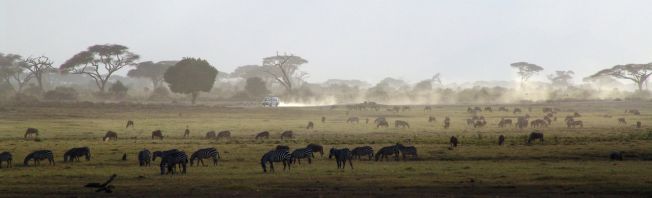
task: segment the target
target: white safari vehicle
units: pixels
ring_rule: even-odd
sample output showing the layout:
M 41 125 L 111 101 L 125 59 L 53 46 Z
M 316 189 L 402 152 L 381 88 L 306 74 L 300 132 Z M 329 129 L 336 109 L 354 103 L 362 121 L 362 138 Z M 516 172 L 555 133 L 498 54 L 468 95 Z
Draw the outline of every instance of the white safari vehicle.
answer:
M 265 97 L 262 103 L 263 106 L 266 107 L 278 107 L 280 101 L 278 97 L 267 96 L 269 97 Z

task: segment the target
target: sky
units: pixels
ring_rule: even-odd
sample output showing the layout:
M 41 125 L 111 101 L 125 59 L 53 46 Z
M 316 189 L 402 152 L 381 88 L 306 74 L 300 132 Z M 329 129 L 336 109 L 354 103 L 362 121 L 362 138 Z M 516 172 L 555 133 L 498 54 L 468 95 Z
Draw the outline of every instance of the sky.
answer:
M 29 56 L 45 55 L 52 58 L 57 66 L 89 46 L 97 44 L 120 44 L 129 47 L 131 51 L 141 56 L 141 61 L 175 60 L 184 57 L 199 57 L 207 60 L 220 71 L 231 72 L 238 66 L 262 63 L 262 58 L 274 55 L 278 52 L 299 55 L 310 62 L 301 69 L 310 73 L 309 82 L 322 82 L 328 79 L 359 79 L 374 83 L 386 77 L 392 77 L 414 82 L 430 78 L 436 73 L 441 73 L 444 83 L 484 80 L 516 80 L 516 73 L 508 64 L 523 61 L 534 63 L 546 69 L 534 79 L 544 80 L 546 75 L 558 70 L 572 70 L 576 72 L 577 81 L 602 69 L 619 64 L 652 62 L 652 1 L 548 0 L 361 0 L 314 1 L 310 0 L 239 0 L 235 1 L 189 0 L 113 0 L 109 1 L 89 0 L 0 0 L 0 53 L 11 53 Z

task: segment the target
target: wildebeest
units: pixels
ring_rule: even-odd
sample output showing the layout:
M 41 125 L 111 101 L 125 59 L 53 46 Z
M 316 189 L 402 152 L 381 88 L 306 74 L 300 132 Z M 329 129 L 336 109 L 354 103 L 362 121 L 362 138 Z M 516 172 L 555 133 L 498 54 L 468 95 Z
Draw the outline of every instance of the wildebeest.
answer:
M 280 136 L 280 139 L 292 139 L 294 137 L 293 132 L 294 131 L 288 130 L 283 132 L 282 132 Z
M 615 151 L 610 153 L 610 159 L 613 160 L 622 161 L 623 159 L 623 153 L 622 151 L 618 151 L 618 152 Z
M 140 151 L 139 150 L 138 156 L 139 166 L 150 166 L 151 153 L 148 149 L 144 149 Z
M 131 125 L 132 129 L 134 126 L 134 122 L 132 120 L 128 120 L 126 126 L 126 128 L 129 128 Z
M 332 159 L 330 158 L 335 157 L 337 163 L 338 169 L 342 168 L 343 170 L 345 167 L 346 161 L 348 161 L 350 165 L 350 168 L 353 169 L 352 163 L 352 159 L 351 152 L 348 148 L 340 149 L 331 148 L 329 154 L 329 159 Z
M 637 121 L 636 126 L 636 128 L 641 128 L 642 124 L 640 121 Z
M 88 161 L 89 161 L 91 156 L 90 149 L 87 147 L 81 147 L 77 148 L 73 148 L 64 153 L 64 162 L 74 162 L 75 158 L 78 162 L 79 161 L 79 157 L 84 156 L 87 162 Z
M 223 131 L 221 131 L 218 133 L 216 138 L 218 139 L 216 140 L 224 139 L 222 138 L 230 139 L 231 137 L 231 132 L 227 130 Z
M 618 118 L 618 119 L 619 124 L 623 124 L 626 125 L 627 123 L 625 119 L 626 118 Z
M 577 117 L 581 117 L 581 114 L 577 112 L 574 112 L 574 115 L 572 116 Z
M 444 121 L 444 126 L 443 124 L 444 129 L 448 129 L 450 126 L 450 118 L 448 117 L 446 117 Z
M 486 112 L 492 112 L 493 111 L 491 107 L 485 107 L 484 110 Z
M 323 146 L 318 144 L 314 144 L 312 143 L 306 146 L 306 147 L 311 149 L 313 154 L 318 152 L 318 154 L 319 152 L 322 158 L 323 156 L 323 152 L 324 154 L 323 147 Z
M 112 131 L 107 131 L 105 134 L 104 138 L 103 136 L 103 141 L 107 141 L 112 140 L 117 141 L 118 137 L 117 133 Z
M 11 153 L 6 151 L 1 153 L 0 154 L 0 168 L 2 168 L 2 162 L 6 162 L 7 163 L 6 167 L 8 168 L 13 167 L 13 158 Z
M 540 132 L 534 131 L 536 132 L 531 132 L 528 138 L 527 143 L 530 144 L 534 141 L 538 139 L 543 143 L 544 141 L 544 134 Z
M 487 122 L 483 119 L 479 119 L 481 120 L 475 120 L 474 124 L 473 122 L 473 127 L 475 128 L 479 128 L 485 126 Z
M 48 150 L 37 150 L 27 155 L 24 160 L 24 166 L 28 166 L 28 162 L 31 160 L 33 160 L 35 165 L 40 165 L 40 161 L 46 159 L 48 160 L 49 164 L 54 166 L 56 164 L 55 163 L 52 151 Z
M 498 139 L 498 145 L 503 145 L 505 140 L 505 136 L 501 134 Z
M 513 114 L 521 113 L 523 111 L 519 108 L 514 108 L 513 110 Z
M 314 127 L 314 123 L 311 121 L 309 121 L 306 127 L 306 129 L 313 129 Z
M 451 136 L 450 140 L 449 141 L 450 147 L 451 149 L 457 147 L 458 143 L 458 138 L 455 136 Z
M 346 121 L 346 123 L 359 123 L 359 118 L 357 117 L 349 117 Z
M 508 125 L 511 126 L 512 126 L 512 120 L 510 119 L 501 118 L 500 122 L 498 124 L 499 127 L 502 128 Z
M 161 140 L 163 140 L 163 135 L 161 130 L 154 130 L 156 131 L 152 131 L 152 139 L 159 138 Z
M 213 139 L 217 137 L 216 134 L 216 132 L 214 131 L 208 131 L 205 136 L 205 139 Z
M 506 107 L 502 106 L 500 107 L 499 107 L 498 111 L 500 111 L 509 112 L 509 111 Z
M 259 132 L 255 137 L 256 140 L 261 139 L 269 139 L 270 133 L 267 131 L 262 131 L 264 132 Z
M 553 109 L 549 107 L 545 107 L 543 108 L 542 109 L 543 113 L 552 113 L 553 111 Z
M 547 127 L 547 122 L 544 120 L 540 119 L 536 119 L 536 120 L 531 121 L 530 126 L 533 128 L 538 128 Z
M 39 135 L 39 130 L 35 128 L 27 128 L 27 129 L 24 136 L 25 139 L 29 138 L 36 137 Z
M 583 128 L 583 122 L 579 120 L 571 120 L 573 121 L 568 121 L 567 124 L 567 128 L 574 128 L 578 126 L 581 128 Z
M 275 148 L 275 150 L 290 150 L 290 147 L 286 145 L 277 145 Z
M 432 111 L 432 107 L 430 106 L 425 106 L 424 108 L 424 112 L 431 112 Z
M 360 146 L 362 147 L 357 147 L 352 150 L 352 157 L 355 158 L 357 157 L 359 159 L 363 156 L 368 156 L 369 160 L 372 160 L 374 154 L 373 152 L 373 148 L 369 146 Z
M 381 120 L 381 121 L 377 123 L 377 128 L 383 127 L 387 128 L 389 125 L 387 121 L 383 120 Z
M 636 109 L 629 109 L 631 110 L 626 110 L 625 113 L 630 113 L 636 115 L 640 115 L 640 111 Z
M 397 144 L 396 146 L 402 156 L 403 160 L 406 160 L 406 156 L 411 156 L 415 159 L 418 158 L 417 150 L 416 147 L 412 146 L 405 146 L 401 144 Z
M 324 116 L 321 117 L 321 122 L 324 123 L 325 123 L 326 119 L 326 117 Z
M 388 156 L 393 155 L 395 156 L 395 160 L 399 161 L 398 160 L 399 151 L 396 145 L 389 146 L 381 148 L 375 155 L 375 161 L 384 160 L 382 159 L 387 160 L 388 158 Z
M 400 120 L 396 120 L 395 123 L 395 128 L 410 128 L 409 124 L 405 121 Z
M 432 116 L 429 116 L 428 121 L 429 122 L 436 122 L 436 117 Z

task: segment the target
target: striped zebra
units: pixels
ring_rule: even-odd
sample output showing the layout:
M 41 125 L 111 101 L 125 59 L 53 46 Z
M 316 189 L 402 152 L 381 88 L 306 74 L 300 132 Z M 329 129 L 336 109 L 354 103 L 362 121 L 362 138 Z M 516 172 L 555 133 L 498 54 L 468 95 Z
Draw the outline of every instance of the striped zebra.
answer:
M 75 158 L 78 162 L 79 161 L 79 157 L 84 156 L 87 162 L 88 161 L 89 161 L 91 156 L 90 149 L 87 147 L 81 147 L 77 148 L 73 148 L 64 153 L 64 162 L 74 162 Z
M 369 146 L 363 146 L 361 147 L 357 147 L 352 150 L 352 157 L 355 158 L 361 159 L 362 156 L 368 156 L 370 161 L 371 159 L 372 161 L 373 155 L 374 157 L 373 148 Z
M 413 156 L 415 159 L 418 158 L 417 151 L 416 147 L 412 146 L 405 146 L 401 144 L 397 144 L 396 146 L 401 154 L 402 154 L 403 160 L 407 159 L 406 158 L 406 156 Z
M 7 162 L 7 168 L 13 167 L 13 158 L 11 153 L 9 152 L 3 152 L 1 153 L 0 154 L 0 168 L 2 168 L 2 161 Z
M 311 158 L 314 157 L 313 154 L 312 149 L 308 147 L 306 148 L 295 149 L 291 154 L 293 161 L 293 163 L 298 162 L 298 164 L 300 164 L 300 160 L 304 158 L 307 158 L 309 164 L 311 164 Z
M 201 163 L 203 167 L 204 166 L 203 159 L 206 159 L 211 158 L 213 161 L 214 166 L 218 166 L 218 159 L 220 159 L 221 158 L 219 153 L 216 148 L 210 147 L 212 148 L 208 148 L 200 149 L 196 151 L 191 155 L 190 160 L 190 165 L 193 166 L 193 161 L 198 160 L 197 164 Z
M 170 149 L 172 150 L 162 151 L 157 151 L 153 152 L 152 159 L 152 161 L 155 161 L 157 157 L 163 158 L 164 157 L 168 154 L 176 152 L 181 152 L 177 149 Z
M 150 151 L 148 149 L 144 149 L 140 151 L 139 150 L 138 156 L 139 166 L 150 166 L 150 160 L 152 155 Z
M 313 159 L 314 157 L 314 153 L 320 153 L 321 157 L 323 157 L 323 146 L 318 144 L 314 144 L 312 143 L 308 145 L 307 144 L 307 148 L 310 148 L 311 149 L 313 153 L 312 154 Z
M 394 146 L 389 146 L 381 148 L 375 155 L 375 161 L 383 160 L 388 160 L 388 156 L 393 155 L 395 156 L 395 160 L 397 160 L 398 162 L 399 156 L 398 158 L 399 153 L 398 148 L 397 150 L 396 145 L 392 145 Z
M 223 138 L 226 138 L 231 139 L 231 132 L 227 130 L 226 131 L 222 131 L 218 133 L 216 138 L 218 139 L 216 140 L 219 140 Z
M 335 157 L 337 163 L 338 169 L 340 168 L 344 169 L 345 167 L 346 162 L 348 159 L 351 169 L 353 169 L 351 158 L 352 158 L 351 153 L 351 152 L 348 148 L 340 149 L 331 148 L 330 150 L 329 159 L 330 159 L 333 157 Z
M 274 169 L 273 162 L 283 162 L 284 167 L 284 171 L 287 167 L 289 171 L 291 168 L 292 159 L 291 155 L 288 151 L 288 150 L 281 149 L 279 150 L 273 150 L 266 153 L 262 156 L 261 160 L 261 164 L 263 171 L 263 172 L 267 172 L 266 163 L 268 163 L 269 161 L 270 167 L 270 172 L 274 172 Z
M 160 165 L 160 167 L 161 175 L 168 174 L 175 174 L 176 165 L 179 165 L 181 169 L 181 173 L 185 175 L 188 161 L 188 157 L 185 152 L 176 150 L 178 151 L 176 151 L 167 153 L 164 157 L 163 155 Z M 166 169 L 167 167 L 167 171 L 166 173 Z
M 49 164 L 54 166 L 55 164 L 54 158 L 53 156 L 53 152 L 49 150 L 37 150 L 27 155 L 24 160 L 24 164 L 25 166 L 29 166 L 28 163 L 30 160 L 34 160 L 34 165 L 40 165 L 40 161 L 46 159 L 48 160 Z

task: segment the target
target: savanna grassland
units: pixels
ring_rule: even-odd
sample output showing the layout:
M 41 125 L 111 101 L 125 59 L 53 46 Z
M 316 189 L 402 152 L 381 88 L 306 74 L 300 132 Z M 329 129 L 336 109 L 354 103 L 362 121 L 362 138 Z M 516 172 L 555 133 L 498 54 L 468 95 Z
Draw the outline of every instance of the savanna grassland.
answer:
M 567 102 L 522 105 L 476 105 L 483 107 L 519 107 L 534 118 L 543 118 L 542 106 L 559 108 L 558 119 L 550 126 L 541 130 L 545 135 L 545 143 L 525 144 L 527 135 L 535 129 L 498 128 L 497 124 L 501 117 L 515 117 L 511 112 L 482 112 L 488 122 L 487 126 L 478 129 L 467 126 L 465 120 L 471 116 L 466 110 L 467 105 L 433 106 L 432 112 L 423 112 L 423 106 L 412 106 L 412 110 L 398 113 L 384 111 L 350 111 L 345 108 L 309 107 L 266 108 L 250 107 L 133 105 L 123 104 L 79 104 L 24 106 L 6 106 L 0 109 L 0 151 L 10 151 L 14 156 L 14 168 L 0 168 L 0 197 L 93 197 L 97 196 L 142 197 L 237 196 L 249 197 L 268 196 L 348 197 L 407 196 L 502 196 L 511 197 L 534 196 L 652 196 L 652 103 L 645 101 L 634 102 L 617 101 Z M 369 145 L 376 150 L 399 142 L 418 147 L 419 159 L 403 161 L 385 161 L 353 160 L 353 169 L 338 170 L 334 161 L 318 154 L 312 164 L 293 165 L 291 171 L 283 171 L 283 164 L 276 163 L 276 172 L 263 174 L 260 164 L 260 156 L 279 144 L 289 145 L 291 149 L 303 147 L 310 143 L 323 144 L 325 149 Z M 144 147 L 152 151 L 176 148 L 191 154 L 195 149 L 215 146 L 222 156 L 218 166 L 190 167 L 185 175 L 160 175 L 157 161 L 150 167 L 138 167 L 136 153 Z M 55 153 L 56 165 L 23 166 L 23 158 L 30 152 L 39 149 L 50 149 Z M 63 154 L 68 148 L 89 146 L 93 155 L 91 160 L 72 163 L 63 163 Z M 82 187 L 85 183 L 105 181 L 112 174 L 118 175 L 114 182 L 115 192 L 111 194 L 101 194 Z M 568 129 L 563 121 L 564 117 L 576 111 L 582 114 L 583 128 Z M 207 140 L 202 137 L 210 130 L 231 130 L 232 140 Z M 27 127 L 39 128 L 40 132 L 39 140 L 24 140 L 23 135 Z M 386 116 L 391 125 L 388 129 L 376 128 L 372 121 L 378 116 Z M 102 138 L 107 130 L 118 131 L 119 141 L 102 142 Z M 624 151 L 625 161 L 609 161 L 611 151 Z M 293 130 L 296 137 L 292 140 L 279 140 L 279 133 L 285 130 Z M 265 130 L 271 131 L 270 140 L 254 140 L 254 134 Z M 459 136 L 460 146 L 450 151 L 448 141 L 452 135 Z M 393 128 L 393 120 L 409 121 L 410 129 Z M 151 140 L 151 131 L 162 129 L 165 140 Z M 346 124 L 345 120 L 351 116 L 361 117 L 360 124 Z M 451 128 L 445 130 L 441 124 L 445 116 L 451 117 Z M 626 114 L 624 109 L 640 109 L 641 115 Z M 501 134 L 506 136 L 506 144 L 498 147 L 497 140 Z M 187 125 L 191 132 L 191 139 L 181 138 Z M 133 120 L 136 127 L 125 129 L 126 120 Z M 308 121 L 313 121 L 316 127 L 311 130 L 304 129 Z M 640 120 L 644 125 L 640 130 L 631 125 Z M 628 123 L 624 126 L 616 121 L 622 116 Z M 438 120 L 433 123 L 427 122 L 430 114 Z M 127 161 L 121 161 L 122 154 L 127 153 Z M 320 120 L 322 115 L 328 118 L 324 124 Z

